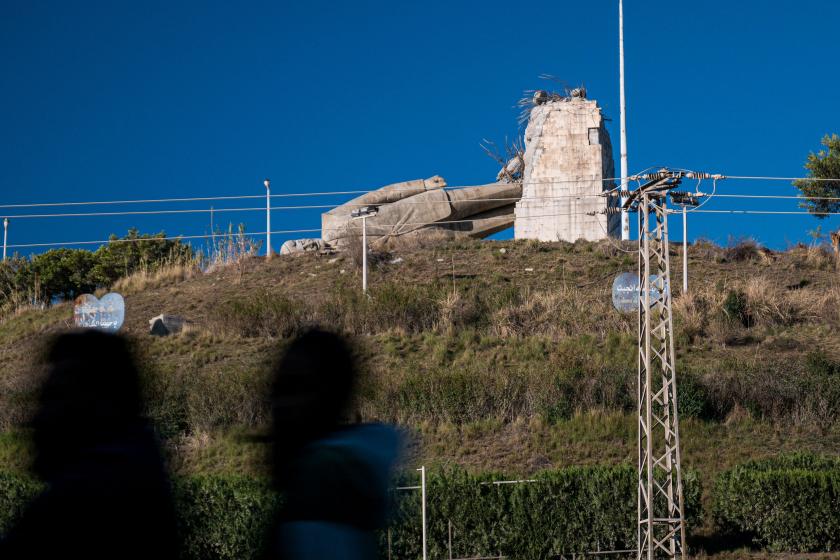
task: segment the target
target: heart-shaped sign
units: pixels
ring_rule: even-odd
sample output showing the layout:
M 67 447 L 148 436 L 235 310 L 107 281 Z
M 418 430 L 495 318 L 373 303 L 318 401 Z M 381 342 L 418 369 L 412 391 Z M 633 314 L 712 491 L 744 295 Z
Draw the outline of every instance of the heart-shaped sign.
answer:
M 74 306 L 74 322 L 77 327 L 90 328 L 113 332 L 118 331 L 124 322 L 125 313 L 124 300 L 120 293 L 107 293 L 100 300 L 90 294 L 84 294 L 76 298 Z

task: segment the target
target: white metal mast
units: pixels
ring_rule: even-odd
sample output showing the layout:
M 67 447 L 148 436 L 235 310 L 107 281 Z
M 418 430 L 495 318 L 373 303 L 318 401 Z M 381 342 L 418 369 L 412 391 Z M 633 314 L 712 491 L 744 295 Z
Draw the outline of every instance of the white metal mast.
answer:
M 619 47 L 620 69 L 620 154 L 621 190 L 623 194 L 627 189 L 628 166 L 626 136 L 626 114 L 625 91 L 624 66 L 624 44 L 623 21 L 623 0 L 619 0 Z M 629 215 L 624 206 L 626 198 L 622 195 L 621 226 L 621 240 L 630 240 L 630 230 Z

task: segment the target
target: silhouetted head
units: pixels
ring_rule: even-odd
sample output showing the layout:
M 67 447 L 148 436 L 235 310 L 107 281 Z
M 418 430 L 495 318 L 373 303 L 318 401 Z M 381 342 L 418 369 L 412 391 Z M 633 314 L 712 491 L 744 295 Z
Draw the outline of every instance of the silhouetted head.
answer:
M 318 330 L 310 330 L 294 340 L 282 356 L 275 372 L 275 381 L 272 394 L 272 408 L 274 427 L 275 459 L 281 462 L 298 451 L 305 444 L 335 429 L 344 419 L 351 401 L 356 381 L 357 369 L 351 348 L 344 338 L 336 334 Z
M 33 420 L 36 455 L 34 467 L 37 474 L 47 479 L 83 457 L 92 449 L 122 440 L 144 423 L 140 417 L 141 403 L 137 370 L 124 340 L 118 336 L 90 330 L 59 335 L 48 346 L 46 357 L 48 372 L 41 391 L 38 411 Z

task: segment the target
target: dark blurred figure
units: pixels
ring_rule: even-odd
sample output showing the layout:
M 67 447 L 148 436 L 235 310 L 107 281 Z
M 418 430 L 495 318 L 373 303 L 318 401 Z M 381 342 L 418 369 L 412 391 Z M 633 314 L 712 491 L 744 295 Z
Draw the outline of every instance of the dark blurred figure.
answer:
M 346 423 L 357 379 L 357 368 L 350 348 L 341 336 L 313 329 L 293 341 L 278 365 L 272 397 L 275 480 L 277 488 L 284 496 L 284 504 L 271 540 L 271 557 L 296 560 L 317 559 L 370 559 L 378 557 L 376 530 L 385 526 L 388 499 L 388 483 L 397 452 L 398 438 L 395 429 L 382 425 L 350 425 Z
M 60 335 L 50 345 L 47 355 L 49 370 L 40 395 L 39 409 L 33 421 L 35 452 L 34 471 L 47 485 L 0 545 L 0 559 L 60 558 L 153 560 L 175 558 L 177 554 L 175 516 L 161 454 L 149 425 L 142 417 L 138 374 L 124 340 L 117 336 L 94 331 L 86 331 Z

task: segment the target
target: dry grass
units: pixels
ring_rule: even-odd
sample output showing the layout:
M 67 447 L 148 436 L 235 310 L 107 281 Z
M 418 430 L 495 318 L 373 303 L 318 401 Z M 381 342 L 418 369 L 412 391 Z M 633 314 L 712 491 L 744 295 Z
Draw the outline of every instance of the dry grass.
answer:
M 553 338 L 573 336 L 583 332 L 595 332 L 602 336 L 609 332 L 628 332 L 630 321 L 609 307 L 609 295 L 601 290 L 597 290 L 599 297 L 593 297 L 593 293 L 568 286 L 564 286 L 550 292 L 542 291 L 523 294 L 518 300 L 507 305 L 495 312 L 492 319 L 492 328 L 495 335 L 502 337 L 537 335 L 548 336 Z
M 197 263 L 193 260 L 180 262 L 166 263 L 154 269 L 144 268 L 137 271 L 126 277 L 120 279 L 116 281 L 110 290 L 120 292 L 123 296 L 138 294 L 148 290 L 174 285 L 190 279 L 200 272 Z

